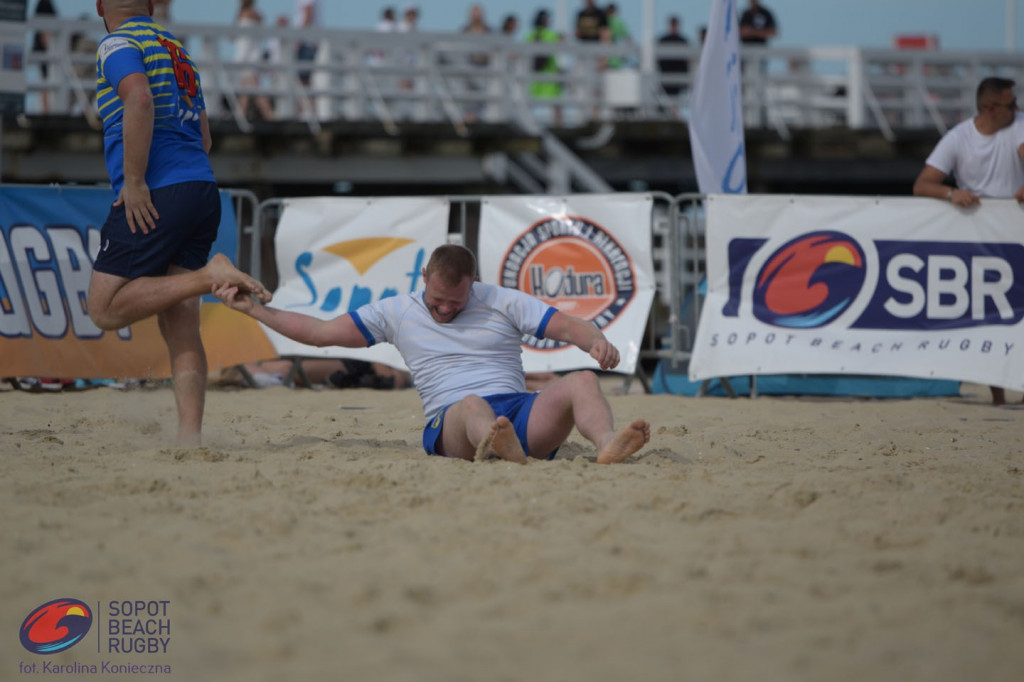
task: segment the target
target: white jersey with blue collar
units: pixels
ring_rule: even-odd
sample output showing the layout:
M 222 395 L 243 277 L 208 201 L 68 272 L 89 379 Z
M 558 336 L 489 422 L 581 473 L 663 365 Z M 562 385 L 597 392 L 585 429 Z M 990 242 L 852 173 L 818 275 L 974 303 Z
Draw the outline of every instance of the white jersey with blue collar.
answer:
M 410 371 L 429 421 L 444 407 L 469 395 L 490 395 L 525 391 L 525 376 L 522 364 L 522 341 L 524 336 L 543 338 L 548 323 L 557 309 L 520 291 L 474 281 L 466 308 L 449 323 L 439 323 L 433 319 L 420 292 L 391 297 L 362 306 L 350 314 L 370 345 L 387 341 L 397 347 Z

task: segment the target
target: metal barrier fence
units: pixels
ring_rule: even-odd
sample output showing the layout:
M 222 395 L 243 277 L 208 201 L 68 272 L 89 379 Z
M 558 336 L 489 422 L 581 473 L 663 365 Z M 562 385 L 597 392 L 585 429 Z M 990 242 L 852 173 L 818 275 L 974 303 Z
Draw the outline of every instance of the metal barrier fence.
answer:
M 427 33 L 385 34 L 372 31 L 174 24 L 170 28 L 185 42 L 200 66 L 210 116 L 234 119 L 242 131 L 252 129 L 244 105 L 259 96 L 273 100 L 276 120 L 303 120 L 313 132 L 332 121 L 377 121 L 394 134 L 405 121 L 449 124 L 462 135 L 477 122 L 513 124 L 529 131 L 552 125 L 575 127 L 618 120 L 686 120 L 690 93 L 700 56 L 700 47 L 655 44 L 591 45 L 570 41 L 559 43 L 524 43 L 496 34 Z M 769 128 L 786 137 L 791 129 L 833 127 L 877 130 L 891 138 L 898 129 L 943 131 L 974 113 L 974 90 L 980 78 L 996 75 L 1024 82 L 1024 54 L 1008 52 L 899 51 L 826 46 L 803 49 L 743 46 L 743 88 L 746 127 Z M 80 114 L 98 126 L 92 103 L 95 85 L 95 45 L 105 35 L 98 19 L 33 18 L 26 23 L 27 36 L 40 29 L 53 35 L 48 50 L 27 53 L 29 113 Z M 234 58 L 235 45 L 243 37 L 261 44 L 281 59 L 252 63 Z M 302 41 L 318 43 L 316 62 L 298 62 L 294 54 Z M 534 58 L 551 56 L 559 66 L 556 72 L 534 72 Z M 657 64 L 665 59 L 687 62 L 686 71 L 661 72 Z M 307 85 L 299 76 L 310 71 Z M 609 59 L 621 67 L 608 69 Z
M 703 194 L 684 194 L 674 197 L 663 192 L 647 193 L 653 200 L 650 230 L 656 293 L 648 319 L 648 324 L 640 359 L 649 363 L 666 359 L 676 370 L 689 360 L 699 318 L 705 264 Z M 271 198 L 260 203 L 254 219 L 240 231 L 240 250 L 247 256 L 240 261 L 241 267 L 274 291 L 279 283 L 274 253 L 274 241 L 279 220 L 288 200 L 284 198 Z M 463 244 L 477 254 L 480 212 L 485 195 L 445 196 L 450 203 L 448 240 Z M 641 361 L 635 376 L 649 393 L 652 386 Z
M 235 212 L 237 241 L 234 262 L 243 269 L 249 268 L 250 262 L 243 258 L 248 252 L 243 249 L 243 241 L 250 241 L 256 229 L 253 223 L 258 218 L 259 210 L 259 200 L 253 191 L 242 189 L 224 189 L 229 195 Z

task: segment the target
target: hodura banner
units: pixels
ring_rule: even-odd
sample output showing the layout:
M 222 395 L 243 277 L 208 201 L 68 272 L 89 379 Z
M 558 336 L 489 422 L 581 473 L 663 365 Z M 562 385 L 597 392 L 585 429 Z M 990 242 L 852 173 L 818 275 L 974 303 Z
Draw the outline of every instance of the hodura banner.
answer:
M 519 289 L 543 300 L 565 313 L 593 321 L 619 350 L 622 357 L 617 372 L 631 375 L 635 371 L 655 290 L 653 261 L 651 252 L 652 196 L 645 194 L 488 197 L 482 201 L 479 241 L 479 262 L 481 281 Z M 524 340 L 523 359 L 526 372 L 555 371 L 597 367 L 595 361 L 576 347 L 530 337 Z
M 934 199 L 903 198 L 813 197 L 712 195 L 706 199 L 708 286 L 689 369 L 691 380 L 750 374 L 868 374 L 950 379 L 1024 390 L 1024 209 L 1013 200 L 983 199 L 979 207 L 964 210 Z
M 110 189 L 53 187 L 0 187 L 0 377 L 107 378 L 165 378 L 170 376 L 169 360 L 154 317 L 116 332 L 105 332 L 96 327 L 87 314 L 87 295 L 94 257 L 99 251 L 100 231 L 113 199 Z M 256 323 L 218 303 L 203 303 L 201 327 L 211 371 L 276 355 Z M 223 253 L 234 261 L 237 248 L 237 224 L 229 193 L 222 191 L 222 221 L 213 251 Z

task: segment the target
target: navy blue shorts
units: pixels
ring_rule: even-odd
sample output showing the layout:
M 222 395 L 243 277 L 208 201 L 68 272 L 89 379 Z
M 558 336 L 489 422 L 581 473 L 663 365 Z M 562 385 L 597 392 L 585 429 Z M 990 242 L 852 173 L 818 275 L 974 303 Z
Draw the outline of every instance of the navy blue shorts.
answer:
M 524 451 L 528 454 L 527 433 L 528 423 L 533 404 L 539 393 L 522 393 L 497 394 L 482 397 L 490 405 L 496 416 L 506 416 L 513 425 L 517 437 Z M 437 442 L 442 432 L 445 413 L 450 406 L 448 405 L 432 420 L 424 428 L 422 442 L 425 452 L 430 455 L 441 455 L 437 450 Z M 548 455 L 547 459 L 553 459 L 557 453 L 557 449 Z
M 211 248 L 216 238 L 221 218 L 221 200 L 216 182 L 186 182 L 150 190 L 151 198 L 160 218 L 156 222 L 156 229 L 144 234 L 139 228 L 133 235 L 128 226 L 124 205 L 112 206 L 101 232 L 101 245 L 93 269 L 99 272 L 132 279 L 145 276 L 159 276 L 167 273 L 169 266 L 176 265 L 188 270 L 198 270 L 207 263 Z

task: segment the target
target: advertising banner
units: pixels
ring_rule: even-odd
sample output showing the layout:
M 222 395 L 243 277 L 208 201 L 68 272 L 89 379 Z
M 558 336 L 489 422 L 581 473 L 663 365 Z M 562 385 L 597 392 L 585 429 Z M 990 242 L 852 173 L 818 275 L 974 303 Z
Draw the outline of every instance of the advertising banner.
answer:
M 444 198 L 350 198 L 316 197 L 287 200 L 276 232 L 275 249 L 280 285 L 274 293 L 273 305 L 278 308 L 304 313 L 323 319 L 333 319 L 378 299 L 423 290 L 421 271 L 434 248 L 446 243 L 450 203 Z M 407 368 L 397 350 L 388 343 L 362 349 L 333 347 L 317 348 L 297 343 L 265 327 L 266 333 L 279 354 L 285 356 L 348 358 L 382 363 L 401 369 Z
M 655 290 L 651 245 L 652 197 L 644 194 L 594 195 L 488 197 L 482 202 L 478 252 L 481 281 L 521 290 L 545 301 L 565 313 L 593 321 L 620 351 L 621 360 L 616 372 L 634 374 Z M 530 337 L 523 341 L 523 362 L 526 372 L 557 371 L 596 367 L 594 360 L 575 347 Z
M 750 374 L 860 374 L 952 379 L 1024 390 L 1024 209 L 1013 200 L 984 199 L 980 207 L 961 210 L 941 201 L 913 198 L 809 197 L 715 195 L 706 199 L 708 288 L 689 369 L 691 380 Z
M 0 187 L 0 377 L 101 378 L 165 378 L 170 376 L 168 356 L 154 317 L 116 332 L 104 332 L 93 324 L 87 313 L 87 296 L 94 258 L 99 249 L 100 231 L 114 197 L 109 189 L 55 187 Z M 202 305 L 202 332 L 211 370 L 275 356 L 255 323 L 215 302 Z M 237 225 L 230 194 L 222 192 L 222 220 L 214 250 L 234 260 L 237 249 Z

